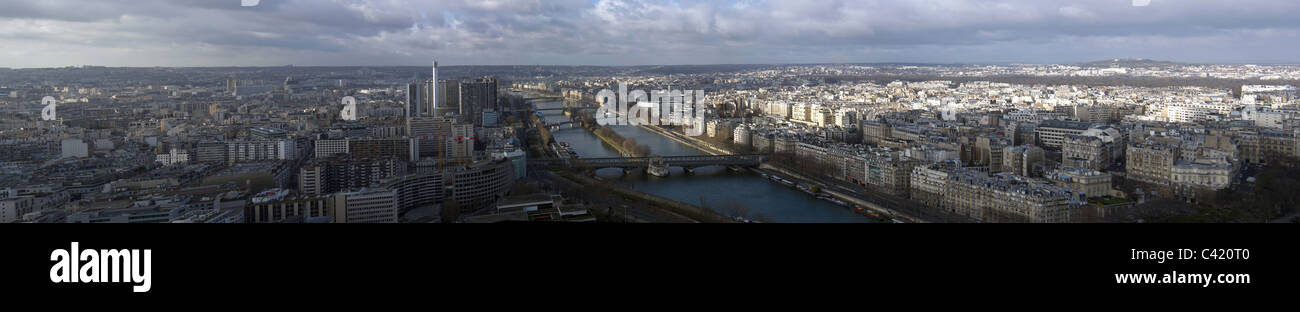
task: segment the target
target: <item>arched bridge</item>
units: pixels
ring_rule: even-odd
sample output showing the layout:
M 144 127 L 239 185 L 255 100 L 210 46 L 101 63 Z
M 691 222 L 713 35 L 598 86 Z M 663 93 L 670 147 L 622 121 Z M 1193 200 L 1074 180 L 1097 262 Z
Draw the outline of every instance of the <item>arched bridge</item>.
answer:
M 562 167 L 587 166 L 594 168 L 617 168 L 632 169 L 646 167 L 652 159 L 661 159 L 669 166 L 680 167 L 689 169 L 698 167 L 713 166 L 739 166 L 744 167 L 757 166 L 766 160 L 766 156 L 759 154 L 745 154 L 744 155 L 684 156 L 640 157 L 563 159 L 555 158 L 533 159 L 528 160 L 528 166 Z

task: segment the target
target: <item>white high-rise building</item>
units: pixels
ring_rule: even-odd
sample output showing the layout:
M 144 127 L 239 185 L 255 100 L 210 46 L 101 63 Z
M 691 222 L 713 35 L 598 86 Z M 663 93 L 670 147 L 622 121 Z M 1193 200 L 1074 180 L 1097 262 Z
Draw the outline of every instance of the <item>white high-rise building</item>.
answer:
M 431 93 L 430 98 L 431 104 L 429 108 L 429 112 L 436 112 L 439 107 L 440 100 L 438 90 L 438 74 L 437 76 L 438 64 L 436 60 L 432 63 L 432 69 L 431 86 L 430 91 Z

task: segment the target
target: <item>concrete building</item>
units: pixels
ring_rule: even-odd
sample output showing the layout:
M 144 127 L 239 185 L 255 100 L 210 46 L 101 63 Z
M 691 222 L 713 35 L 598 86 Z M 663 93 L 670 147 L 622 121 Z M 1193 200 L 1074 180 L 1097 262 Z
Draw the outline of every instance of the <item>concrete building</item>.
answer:
M 745 148 L 752 147 L 752 141 L 751 136 L 750 129 L 747 125 L 741 124 L 734 129 L 732 134 L 733 144 L 739 147 Z
M 990 176 L 985 173 L 959 169 L 949 174 L 943 193 L 943 207 L 953 213 L 969 217 L 984 222 L 1069 223 L 1069 210 L 1080 204 L 1071 190 L 1004 173 Z
M 325 139 L 323 140 L 316 140 L 314 143 L 314 158 L 325 158 L 341 154 L 346 154 L 348 151 L 348 139 Z
M 1210 190 L 1215 190 L 1224 189 L 1230 186 L 1236 170 L 1232 163 L 1221 159 L 1206 159 L 1202 158 L 1188 161 L 1184 160 L 1178 161 L 1171 169 L 1171 174 L 1170 181 L 1177 188 L 1198 188 Z
M 1060 149 L 1066 136 L 1081 134 L 1090 128 L 1092 124 L 1086 123 L 1055 120 L 1047 120 L 1040 123 L 1034 131 L 1037 138 L 1037 144 L 1044 148 L 1056 150 Z
M 866 156 L 864 183 L 872 189 L 888 194 L 908 198 L 911 185 L 912 170 L 917 166 L 922 165 L 920 161 L 908 159 L 893 153 L 873 153 Z
M 281 189 L 275 189 L 260 193 L 252 197 L 250 204 L 245 206 L 243 223 L 275 223 L 286 222 L 295 218 L 304 220 L 311 219 L 329 218 L 330 214 L 329 204 L 331 201 L 332 195 L 312 196 L 297 196 L 291 195 L 289 190 Z
M 473 164 L 454 168 L 448 168 L 443 172 L 444 176 L 443 180 L 448 186 L 444 191 L 447 199 L 453 199 L 459 202 L 463 214 L 471 214 L 482 209 L 494 207 L 498 199 L 514 184 L 513 163 L 508 161 L 480 161 Z
M 1002 155 L 1002 169 L 1014 175 L 1025 177 L 1040 177 L 1046 169 L 1044 153 L 1043 149 L 1036 146 L 1027 145 L 1004 147 Z
M 427 82 L 418 80 L 407 83 L 404 113 L 405 118 L 411 118 L 427 116 L 430 112 L 426 105 L 427 91 Z
M 208 163 L 218 163 L 222 164 L 227 163 L 227 154 L 226 142 L 212 141 L 200 142 L 196 149 L 195 158 L 195 162 Z
M 165 166 L 170 166 L 180 164 L 188 163 L 190 159 L 188 151 L 183 150 L 175 148 L 171 148 L 168 154 L 160 154 L 156 155 L 155 162 L 161 163 Z
M 800 140 L 796 137 L 782 135 L 778 135 L 773 138 L 772 145 L 773 153 L 778 154 L 788 154 L 792 155 L 796 154 Z
M 457 80 L 439 80 L 437 90 L 438 96 L 440 99 L 435 108 L 435 117 L 441 116 L 445 116 L 449 113 L 455 113 L 459 112 L 460 104 L 460 82 Z
M 1061 167 L 1044 176 L 1058 186 L 1070 189 L 1085 194 L 1086 197 L 1091 198 L 1108 196 L 1110 194 L 1112 177 L 1109 173 L 1105 173 L 1100 171 L 1086 168 L 1066 167 Z
M 290 140 L 270 140 L 268 141 L 240 141 L 226 142 L 226 154 L 228 163 L 251 162 L 273 160 L 297 160 L 299 156 L 296 143 Z
M 524 151 L 516 149 L 511 149 L 505 151 L 497 152 L 492 155 L 494 161 L 506 161 L 510 162 L 513 170 L 513 176 L 515 180 L 522 179 L 527 176 L 527 159 L 526 154 Z
M 349 154 L 358 158 L 383 158 L 390 157 L 400 159 L 409 159 L 410 149 L 410 140 L 406 138 L 390 138 L 388 139 L 351 139 L 348 144 L 349 150 Z
M 362 188 L 378 183 L 386 179 L 406 174 L 406 163 L 400 159 L 392 157 L 376 158 L 356 158 L 346 155 L 315 159 L 303 165 L 299 171 L 298 191 L 305 196 L 315 196 Z
M 483 77 L 460 83 L 459 88 L 460 99 L 459 108 L 459 114 L 470 117 L 475 125 L 483 125 L 482 115 L 485 109 L 497 109 L 497 80 L 492 77 Z
M 428 118 L 413 118 L 407 120 L 407 131 L 410 135 L 413 144 L 411 160 L 417 160 L 433 158 L 449 164 L 466 164 L 473 161 L 473 153 L 475 140 L 474 125 L 466 123 L 460 123 L 451 117 L 432 117 Z
M 380 189 L 366 189 L 350 192 L 338 193 L 331 196 L 329 200 L 330 218 L 332 223 L 397 223 L 399 213 L 396 192 L 382 188 Z
M 1075 121 L 1086 123 L 1107 123 L 1112 120 L 1116 110 L 1114 106 L 1098 105 L 1074 105 L 1073 110 Z
M 1293 157 L 1300 157 L 1300 136 L 1293 131 L 1282 131 L 1266 129 L 1245 129 L 1237 133 L 1238 139 L 1238 145 L 1241 160 L 1247 163 L 1263 164 L 1273 160 L 1281 160 Z
M 885 140 L 892 137 L 892 129 L 886 120 L 863 120 L 861 123 L 861 130 L 863 138 L 863 143 L 867 145 L 878 145 Z
M 1160 185 L 1169 185 L 1173 166 L 1178 158 L 1180 149 L 1176 142 L 1161 140 L 1146 140 L 1141 142 L 1135 142 L 1128 144 L 1126 155 L 1126 173 L 1128 179 Z
M 88 144 L 77 138 L 70 138 L 61 140 L 61 151 L 60 156 L 63 158 L 77 157 L 84 158 L 89 156 L 89 144 Z
M 1006 171 L 1003 168 L 1003 151 L 1007 146 L 1011 145 L 1011 141 L 1006 139 L 987 136 L 982 136 L 977 138 L 973 150 L 974 155 L 972 162 L 977 165 L 989 166 L 989 171 L 994 173 Z
M 926 166 L 918 166 L 913 168 L 910 181 L 910 195 L 911 199 L 928 207 L 943 207 L 945 195 L 946 185 L 949 173 L 960 166 L 952 164 L 939 163 Z
M 34 198 L 29 196 L 17 196 L 0 199 L 0 223 L 11 223 L 21 221 L 24 215 L 34 212 Z
M 1111 152 L 1112 144 L 1108 142 L 1104 142 L 1101 138 L 1093 136 L 1073 135 L 1069 135 L 1064 139 L 1062 147 L 1062 166 L 1084 168 L 1095 170 L 1103 170 L 1111 165 Z

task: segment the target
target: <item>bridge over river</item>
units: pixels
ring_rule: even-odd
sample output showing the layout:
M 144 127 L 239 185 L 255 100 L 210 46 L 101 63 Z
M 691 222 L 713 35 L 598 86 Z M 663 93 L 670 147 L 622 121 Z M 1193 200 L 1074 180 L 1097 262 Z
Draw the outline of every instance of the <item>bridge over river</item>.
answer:
M 594 158 L 579 158 L 567 159 L 555 158 L 533 159 L 528 160 L 528 166 L 559 167 L 574 167 L 583 166 L 595 169 L 608 168 L 637 169 L 647 167 L 652 160 L 660 159 L 670 167 L 679 167 L 691 171 L 695 168 L 708 166 L 749 167 L 759 166 L 766 159 L 766 155 L 756 154 L 745 154 L 743 155 L 717 155 L 630 157 Z

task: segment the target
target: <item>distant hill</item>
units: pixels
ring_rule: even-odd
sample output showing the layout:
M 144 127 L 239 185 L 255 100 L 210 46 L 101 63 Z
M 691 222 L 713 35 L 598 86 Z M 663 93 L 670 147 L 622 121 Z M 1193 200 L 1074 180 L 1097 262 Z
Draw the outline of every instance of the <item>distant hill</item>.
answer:
M 1086 67 L 1156 67 L 1182 65 L 1181 63 L 1166 61 L 1151 60 L 1138 58 L 1139 59 L 1112 59 L 1083 63 L 1079 65 Z

